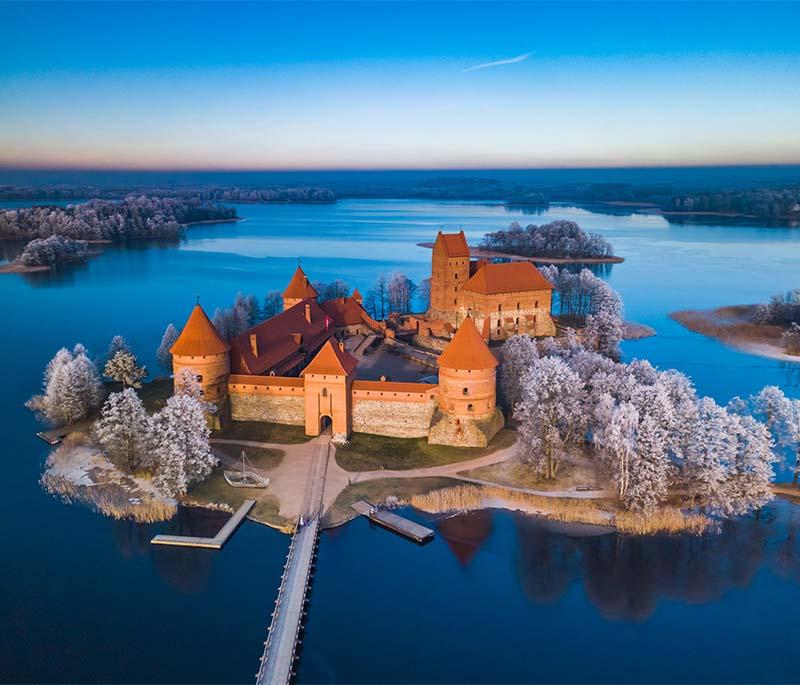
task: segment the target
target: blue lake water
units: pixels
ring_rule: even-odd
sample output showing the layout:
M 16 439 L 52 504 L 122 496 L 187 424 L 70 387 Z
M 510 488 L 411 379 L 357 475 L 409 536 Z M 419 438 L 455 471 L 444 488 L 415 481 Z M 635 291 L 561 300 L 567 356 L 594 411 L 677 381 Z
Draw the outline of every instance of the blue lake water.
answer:
M 81 341 L 99 356 L 115 333 L 124 334 L 140 357 L 155 371 L 155 351 L 166 323 L 183 324 L 198 292 L 207 311 L 230 304 L 238 290 L 260 294 L 285 287 L 299 257 L 311 279 L 342 278 L 365 292 L 379 274 L 399 269 L 418 280 L 428 275 L 430 251 L 414 244 L 432 239 L 437 229 L 465 230 L 471 241 L 514 220 L 539 223 L 567 217 L 609 238 L 626 263 L 614 266 L 607 278 L 624 298 L 628 318 L 654 327 L 658 335 L 623 346 L 627 358 L 640 357 L 690 373 L 700 391 L 722 402 L 772 383 L 799 397 L 796 367 L 738 352 L 685 330 L 666 317 L 673 310 L 760 301 L 800 284 L 800 229 L 674 225 L 657 216 L 601 214 L 559 205 L 535 216 L 491 204 L 346 200 L 333 205 L 237 205 L 244 223 L 194 226 L 180 243 L 107 248 L 102 256 L 54 274 L 0 275 L 4 327 L 0 342 L 5 487 L 0 502 L 5 538 L 0 577 L 0 681 L 161 682 L 250 682 L 254 675 L 288 541 L 285 536 L 247 522 L 221 553 L 151 548 L 148 540 L 159 527 L 116 522 L 45 496 L 37 482 L 48 447 L 33 436 L 38 425 L 21 404 L 38 389 L 43 367 L 58 347 Z M 323 535 L 299 677 L 299 682 L 674 681 L 791 681 L 797 678 L 786 652 L 800 591 L 800 546 L 794 533 L 800 520 L 796 508 L 781 502 L 760 519 L 735 522 L 715 539 L 625 539 L 617 536 L 579 537 L 508 512 L 476 514 L 436 523 L 439 535 L 431 545 L 419 548 L 359 521 Z M 193 514 L 178 523 L 195 528 L 214 525 L 213 516 Z

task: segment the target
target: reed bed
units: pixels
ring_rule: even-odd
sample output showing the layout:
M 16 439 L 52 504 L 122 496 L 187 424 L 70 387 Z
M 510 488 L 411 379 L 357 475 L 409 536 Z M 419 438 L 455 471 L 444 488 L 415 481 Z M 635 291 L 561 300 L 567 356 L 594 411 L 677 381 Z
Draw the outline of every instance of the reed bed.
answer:
M 622 533 L 633 535 L 645 535 L 663 533 L 679 533 L 702 534 L 710 529 L 712 522 L 706 517 L 698 514 L 686 513 L 676 507 L 664 507 L 650 514 L 621 511 L 603 505 L 608 503 L 601 500 L 573 498 L 552 498 L 509 490 L 498 486 L 480 486 L 465 484 L 440 489 L 410 497 L 410 504 L 416 508 L 429 513 L 463 512 L 499 506 L 523 511 L 556 521 L 616 527 Z

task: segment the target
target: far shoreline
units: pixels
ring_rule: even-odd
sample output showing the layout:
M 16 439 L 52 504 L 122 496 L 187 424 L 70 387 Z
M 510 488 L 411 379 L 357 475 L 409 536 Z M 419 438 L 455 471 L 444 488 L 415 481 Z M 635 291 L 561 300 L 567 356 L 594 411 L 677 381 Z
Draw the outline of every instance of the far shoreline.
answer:
M 470 256 L 480 258 L 499 258 L 508 259 L 511 261 L 526 261 L 539 264 L 618 264 L 624 262 L 624 258 L 619 256 L 599 257 L 553 257 L 529 256 L 482 249 L 474 246 L 469 246 Z M 434 243 L 430 242 L 418 242 L 417 246 L 429 249 L 433 248 Z

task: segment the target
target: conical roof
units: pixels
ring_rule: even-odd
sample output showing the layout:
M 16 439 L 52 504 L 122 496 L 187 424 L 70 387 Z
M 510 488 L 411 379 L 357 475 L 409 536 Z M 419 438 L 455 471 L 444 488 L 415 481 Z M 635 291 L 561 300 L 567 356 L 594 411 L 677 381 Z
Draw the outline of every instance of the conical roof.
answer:
M 357 360 L 349 353 L 340 349 L 331 339 L 328 339 L 317 354 L 301 373 L 302 376 L 308 373 L 322 375 L 350 375 L 357 365 Z
M 284 298 L 295 299 L 311 299 L 315 298 L 319 295 L 312 285 L 300 266 L 299 265 L 282 295 Z
M 363 297 L 357 287 L 356 287 L 353 292 L 351 296 L 353 300 L 359 301 L 359 302 L 363 300 Z
M 451 369 L 474 370 L 491 369 L 498 365 L 498 359 L 493 355 L 486 342 L 478 330 L 472 318 L 467 316 L 457 330 L 455 334 L 438 359 L 438 366 Z
M 179 337 L 170 349 L 172 355 L 187 356 L 198 356 L 222 354 L 230 351 L 230 345 L 221 337 L 201 306 L 197 304 L 193 309 Z

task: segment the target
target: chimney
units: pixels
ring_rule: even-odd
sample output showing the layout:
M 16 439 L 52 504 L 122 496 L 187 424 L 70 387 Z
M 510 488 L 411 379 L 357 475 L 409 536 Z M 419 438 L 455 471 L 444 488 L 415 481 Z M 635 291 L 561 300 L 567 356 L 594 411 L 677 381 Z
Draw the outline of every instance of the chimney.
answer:
M 257 338 L 256 334 L 251 333 L 249 336 L 250 348 L 252 353 L 254 357 L 258 357 L 258 345 Z
M 311 308 L 309 303 L 305 303 L 305 317 L 308 323 L 311 323 Z
M 339 347 L 340 351 L 344 352 L 345 350 L 345 345 L 344 340 L 340 340 L 338 344 L 339 344 Z

